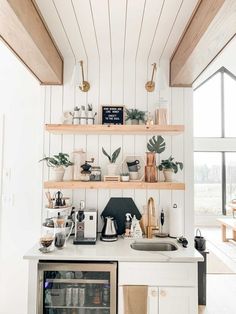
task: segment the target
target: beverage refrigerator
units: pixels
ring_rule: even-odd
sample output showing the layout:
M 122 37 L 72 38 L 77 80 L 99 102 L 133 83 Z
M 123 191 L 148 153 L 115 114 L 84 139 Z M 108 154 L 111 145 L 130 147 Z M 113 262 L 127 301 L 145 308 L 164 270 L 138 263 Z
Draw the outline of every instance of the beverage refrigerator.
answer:
M 65 262 L 61 263 L 49 262 L 39 262 L 38 267 L 38 285 L 37 314 L 116 314 L 117 304 L 117 263 L 115 262 L 88 263 L 82 262 Z

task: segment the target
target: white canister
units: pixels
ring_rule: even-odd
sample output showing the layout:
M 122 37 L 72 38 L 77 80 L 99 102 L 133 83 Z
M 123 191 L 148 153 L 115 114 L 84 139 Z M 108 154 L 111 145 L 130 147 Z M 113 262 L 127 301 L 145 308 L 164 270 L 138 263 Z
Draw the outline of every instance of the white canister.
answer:
M 184 215 L 183 208 L 177 206 L 177 204 L 174 204 L 172 208 L 170 209 L 169 214 L 169 236 L 172 237 L 180 237 L 184 235 Z
M 86 153 L 82 150 L 84 149 L 78 149 L 78 150 L 73 152 L 74 171 L 73 174 L 73 180 L 81 180 L 81 174 L 82 168 L 81 170 L 81 165 L 85 163 L 86 157 Z
M 94 123 L 94 119 L 93 110 L 92 112 L 91 110 L 87 112 L 87 124 L 89 125 L 93 125 Z
M 80 119 L 80 124 L 82 125 L 86 125 L 87 123 L 87 115 L 85 110 L 81 110 L 80 116 L 79 121 Z

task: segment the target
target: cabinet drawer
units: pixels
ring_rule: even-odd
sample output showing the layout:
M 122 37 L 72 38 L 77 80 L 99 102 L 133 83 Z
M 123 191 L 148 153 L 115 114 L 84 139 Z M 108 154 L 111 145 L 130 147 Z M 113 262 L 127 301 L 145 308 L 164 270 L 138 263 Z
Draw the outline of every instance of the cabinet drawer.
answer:
M 140 262 L 119 262 L 119 272 L 118 279 L 119 285 L 149 285 L 162 286 L 160 285 L 169 286 L 197 286 L 197 263 L 164 263 L 146 262 L 148 263 Z

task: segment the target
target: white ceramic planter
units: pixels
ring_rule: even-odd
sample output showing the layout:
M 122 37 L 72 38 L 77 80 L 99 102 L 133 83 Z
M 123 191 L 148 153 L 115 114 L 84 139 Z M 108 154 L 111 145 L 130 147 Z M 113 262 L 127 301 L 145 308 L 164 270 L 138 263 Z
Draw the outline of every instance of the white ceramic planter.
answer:
M 121 176 L 121 181 L 124 182 L 129 182 L 129 175 L 125 176 Z
M 113 176 L 116 175 L 117 165 L 118 164 L 112 163 L 111 163 L 107 165 L 107 171 L 109 176 Z
M 135 119 L 131 119 L 131 125 L 138 125 L 139 124 L 139 120 Z
M 51 171 L 51 178 L 53 181 L 57 181 L 58 182 L 63 181 L 63 179 L 65 171 L 64 167 L 61 166 L 61 167 L 52 168 Z
M 82 125 L 86 125 L 87 123 L 87 118 L 86 111 L 85 110 L 81 110 L 80 117 L 80 124 Z
M 87 124 L 89 125 L 93 125 L 94 123 L 94 118 L 93 111 L 88 111 L 87 114 Z
M 165 178 L 165 182 L 172 182 L 173 180 L 173 171 L 171 170 L 163 170 L 164 178 Z

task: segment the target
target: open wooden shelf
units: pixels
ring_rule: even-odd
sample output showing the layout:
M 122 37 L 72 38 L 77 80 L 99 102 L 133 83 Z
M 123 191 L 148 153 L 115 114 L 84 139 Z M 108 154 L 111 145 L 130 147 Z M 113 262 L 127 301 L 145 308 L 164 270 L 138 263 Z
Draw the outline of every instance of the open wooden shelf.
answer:
M 59 182 L 51 181 L 47 181 L 45 182 L 44 183 L 44 188 L 49 189 L 146 189 L 169 190 L 185 190 L 185 185 L 184 183 L 176 182 L 158 182 L 152 183 L 140 181 L 124 182 L 110 182 L 98 181 L 100 182 L 90 181 L 86 182 L 80 181 L 65 181 Z
M 46 124 L 45 127 L 46 131 L 55 134 L 154 134 L 152 135 L 159 134 L 164 134 L 175 135 L 184 132 L 184 125 L 82 125 L 50 124 Z

